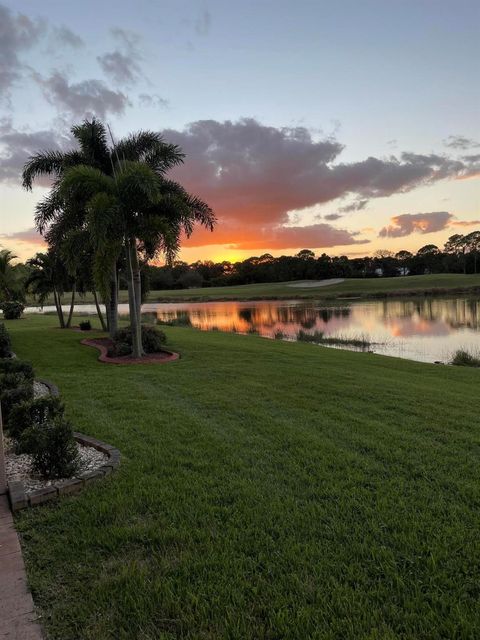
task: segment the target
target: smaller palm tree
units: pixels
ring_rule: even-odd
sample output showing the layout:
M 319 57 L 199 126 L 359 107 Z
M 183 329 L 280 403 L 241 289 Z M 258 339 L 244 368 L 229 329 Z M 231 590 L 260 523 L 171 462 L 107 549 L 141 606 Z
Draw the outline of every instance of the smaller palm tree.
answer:
M 0 250 L 0 301 L 24 301 L 24 279 L 20 269 L 11 262 L 17 258 L 9 249 Z
M 68 275 L 62 263 L 54 251 L 49 250 L 47 253 L 37 253 L 35 257 L 26 262 L 31 269 L 31 272 L 25 283 L 26 288 L 32 293 L 42 307 L 49 297 L 53 295 L 55 305 L 61 329 L 66 327 L 61 298 L 68 285 Z

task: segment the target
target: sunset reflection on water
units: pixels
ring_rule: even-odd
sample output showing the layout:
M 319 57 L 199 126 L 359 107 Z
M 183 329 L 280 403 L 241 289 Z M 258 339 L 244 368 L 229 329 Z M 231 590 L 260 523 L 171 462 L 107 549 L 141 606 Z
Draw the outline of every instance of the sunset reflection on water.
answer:
M 237 301 L 194 303 L 147 303 L 141 307 L 145 313 L 154 314 L 159 321 L 192 326 L 201 330 L 214 330 L 243 333 L 257 333 L 262 336 L 271 337 L 280 332 L 287 338 L 295 339 L 300 330 L 309 333 L 317 331 L 328 337 L 339 337 L 349 339 L 364 339 L 371 343 L 370 349 L 378 353 L 428 362 L 441 361 L 447 363 L 457 349 L 465 349 L 480 355 L 480 299 L 471 297 L 445 298 L 420 297 L 413 299 L 375 300 L 326 305 L 313 301 Z M 95 305 L 79 305 L 75 309 L 83 313 L 96 314 Z M 54 307 L 30 307 L 25 312 L 55 312 Z M 119 314 L 128 314 L 128 304 L 119 304 Z
M 286 301 L 224 302 L 163 304 L 144 305 L 144 311 L 154 311 L 159 321 L 189 324 L 201 330 L 216 330 L 245 333 L 256 332 L 261 336 L 273 337 L 277 331 L 293 339 L 300 330 L 311 332 L 318 331 L 329 337 L 357 338 L 364 337 L 374 344 L 372 351 L 424 361 L 448 360 L 457 348 L 480 349 L 480 300 L 470 298 L 421 298 L 405 300 L 385 300 L 358 302 L 347 305 L 326 306 L 310 301 Z

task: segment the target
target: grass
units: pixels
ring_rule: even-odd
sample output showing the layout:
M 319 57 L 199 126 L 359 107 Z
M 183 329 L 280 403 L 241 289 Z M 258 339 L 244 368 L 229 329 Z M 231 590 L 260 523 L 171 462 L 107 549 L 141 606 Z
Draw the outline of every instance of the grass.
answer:
M 296 335 L 297 341 L 334 346 L 345 346 L 365 349 L 373 345 L 363 336 L 356 337 L 326 336 L 324 333 L 317 330 L 312 333 L 307 332 L 301 329 Z
M 382 297 L 427 294 L 448 294 L 480 290 L 480 274 L 433 274 L 429 275 L 366 279 L 346 279 L 341 283 L 327 286 L 302 288 L 291 286 L 293 282 L 272 283 L 178 290 L 150 291 L 147 302 L 203 301 L 226 300 L 291 299 L 323 299 L 328 300 L 345 297 Z M 79 298 L 79 302 L 94 303 L 90 293 L 83 298 Z M 127 291 L 120 291 L 120 302 L 127 302 Z M 68 304 L 69 295 L 65 295 L 63 303 Z M 53 300 L 49 300 L 46 304 L 53 304 Z
M 96 350 L 79 345 L 79 333 L 54 329 L 53 317 L 32 317 L 7 323 L 18 356 L 32 360 L 39 376 L 53 380 L 61 389 L 69 417 L 78 429 L 119 447 L 123 456 L 120 471 L 79 495 L 20 514 L 16 519 L 26 557 L 28 577 L 51 640 L 218 640 L 394 640 L 471 639 L 480 637 L 480 540 L 478 529 L 480 494 L 480 433 L 478 427 L 478 372 L 469 368 L 444 367 L 248 336 L 166 327 L 170 347 L 182 353 L 179 361 L 165 365 L 111 366 L 98 363 Z

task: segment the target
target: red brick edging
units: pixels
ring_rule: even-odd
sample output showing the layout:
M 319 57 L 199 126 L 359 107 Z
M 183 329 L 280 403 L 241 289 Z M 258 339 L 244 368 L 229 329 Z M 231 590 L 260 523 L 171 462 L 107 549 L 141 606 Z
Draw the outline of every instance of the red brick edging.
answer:
M 120 463 L 120 452 L 112 446 L 94 438 L 74 431 L 74 437 L 76 441 L 85 446 L 90 446 L 102 452 L 108 456 L 108 460 L 96 470 L 83 473 L 76 477 L 55 483 L 51 486 L 46 487 L 26 493 L 24 485 L 22 481 L 12 481 L 8 483 L 8 492 L 11 508 L 13 512 L 37 505 L 65 495 L 76 493 L 82 490 L 84 486 L 104 477 L 117 469 Z
M 19 538 L 14 526 L 12 514 L 9 508 L 6 496 L 2 495 L 0 501 L 0 638 L 15 640 L 42 640 L 44 636 L 36 614 L 34 604 L 28 586 Z
M 103 363 L 126 365 L 133 364 L 151 364 L 153 363 L 160 364 L 174 361 L 179 359 L 179 354 L 165 349 L 161 352 L 148 354 L 141 358 L 133 358 L 129 356 L 115 357 L 108 357 L 108 347 L 112 344 L 109 338 L 86 338 L 81 341 L 82 345 L 93 347 L 99 350 L 100 354 L 98 360 Z

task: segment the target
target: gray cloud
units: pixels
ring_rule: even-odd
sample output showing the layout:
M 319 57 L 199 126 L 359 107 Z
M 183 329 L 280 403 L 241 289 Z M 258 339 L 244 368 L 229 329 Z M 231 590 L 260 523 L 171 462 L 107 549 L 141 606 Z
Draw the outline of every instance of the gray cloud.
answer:
M 101 56 L 97 56 L 97 60 L 105 74 L 119 85 L 132 85 L 142 76 L 140 64 L 142 57 L 138 48 L 140 38 L 136 33 L 118 28 L 114 28 L 111 32 L 117 42 L 118 46 L 114 51 L 108 52 Z
M 358 200 L 348 205 L 339 208 L 339 212 L 345 213 L 362 210 L 366 207 L 368 203 L 368 199 L 364 199 L 362 200 Z
M 43 246 L 46 244 L 44 238 L 38 233 L 34 227 L 28 229 L 9 234 L 1 234 L 0 237 L 3 242 L 10 242 L 14 241 L 16 243 L 18 242 Z
M 194 23 L 195 33 L 200 36 L 206 36 L 210 32 L 211 24 L 211 14 L 207 9 L 203 9 L 196 19 Z
M 65 150 L 71 146 L 71 139 L 69 135 L 64 135 L 56 129 L 48 129 L 36 131 L 21 130 L 13 128 L 11 120 L 5 119 L 0 121 L 0 181 L 21 184 L 21 173 L 25 162 L 30 156 L 39 151 L 54 149 L 55 150 Z M 49 178 L 37 181 L 37 184 L 49 185 Z
M 215 210 L 221 221 L 232 220 L 241 223 L 255 222 L 258 226 L 266 223 L 285 224 L 288 220 L 288 212 L 326 203 L 341 197 L 354 196 L 360 202 L 373 198 L 406 192 L 419 186 L 432 184 L 439 180 L 468 177 L 480 171 L 479 164 L 465 162 L 434 154 L 426 155 L 407 153 L 382 159 L 371 157 L 359 162 L 349 163 L 336 162 L 344 147 L 332 138 L 315 142 L 307 128 L 277 128 L 265 126 L 252 119 L 243 119 L 236 122 L 207 120 L 194 122 L 181 131 L 173 130 L 163 131 L 167 140 L 179 144 L 187 154 L 186 164 L 174 170 L 174 175 L 191 190 L 205 199 Z
M 137 63 L 133 59 L 117 50 L 97 57 L 97 60 L 105 74 L 118 84 L 123 85 L 127 85 L 132 84 L 136 81 L 140 74 L 140 68 Z
M 480 163 L 480 154 L 471 154 L 463 156 L 462 155 L 462 160 L 468 163 Z
M 23 52 L 29 49 L 36 44 L 45 32 L 46 26 L 44 22 L 39 20 L 34 21 L 24 14 L 14 14 L 6 7 L 0 4 L 0 90 L 4 96 L 9 94 L 8 92 L 12 85 L 18 78 L 23 66 L 19 56 Z
M 307 246 L 316 249 L 336 246 L 366 244 L 369 240 L 363 239 L 356 239 L 359 233 L 337 228 L 325 223 L 321 223 L 305 226 L 286 226 L 271 224 L 260 226 L 253 224 L 231 224 L 227 223 L 218 226 L 217 230 L 213 233 L 200 227 L 190 238 L 185 238 L 183 242 L 184 246 L 202 246 L 216 244 L 222 244 L 238 250 L 289 249 L 299 248 Z
M 480 143 L 477 142 L 472 139 L 459 135 L 451 135 L 442 142 L 447 147 L 455 149 L 465 150 L 470 148 L 479 147 Z
M 101 118 L 105 118 L 107 113 L 122 114 L 129 103 L 127 96 L 122 92 L 109 89 L 105 83 L 96 79 L 90 79 L 70 84 L 66 76 L 58 71 L 54 71 L 47 79 L 36 72 L 32 75 L 41 88 L 45 97 L 51 104 L 75 117 L 82 118 L 95 115 Z
M 343 217 L 341 214 L 335 213 L 331 213 L 333 214 L 328 214 L 324 216 L 324 219 L 328 221 L 335 221 Z
M 62 25 L 62 26 L 53 28 L 53 35 L 55 40 L 61 44 L 65 44 L 75 49 L 78 49 L 84 46 L 84 42 L 81 37 L 72 31 L 66 26 Z
M 398 216 L 392 217 L 391 224 L 381 229 L 379 233 L 379 237 L 404 237 L 415 233 L 426 234 L 444 230 L 450 223 L 454 217 L 451 213 L 444 212 L 435 212 L 411 214 L 403 214 Z
M 163 108 L 168 108 L 169 104 L 169 101 L 161 97 L 157 94 L 149 94 L 143 93 L 139 95 L 139 102 L 140 106 L 146 107 Z

